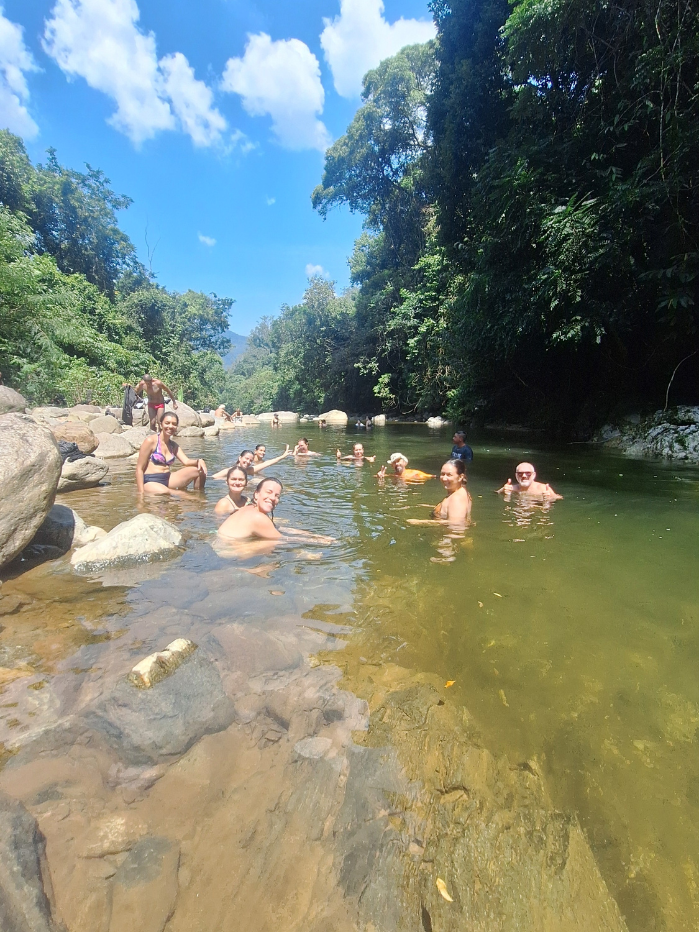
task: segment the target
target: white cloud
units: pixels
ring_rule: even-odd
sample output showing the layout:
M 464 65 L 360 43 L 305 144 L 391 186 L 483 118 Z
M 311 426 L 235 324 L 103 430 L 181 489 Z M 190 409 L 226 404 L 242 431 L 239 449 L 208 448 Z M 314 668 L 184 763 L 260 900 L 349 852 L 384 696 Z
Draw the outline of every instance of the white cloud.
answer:
M 57 0 L 45 27 L 44 48 L 66 74 L 84 78 L 91 87 L 104 93 L 115 101 L 117 109 L 109 121 L 115 128 L 124 133 L 137 145 L 163 130 L 173 130 L 180 126 L 197 145 L 210 145 L 219 141 L 226 126 L 225 120 L 212 105 L 213 93 L 204 83 L 195 79 L 193 71 L 184 55 L 176 53 L 158 61 L 155 35 L 151 32 L 147 34 L 137 27 L 140 14 L 136 0 Z
M 324 102 L 324 91 L 321 83 L 319 62 L 305 43 L 296 39 L 272 41 L 269 35 L 262 33 L 249 36 L 243 57 L 228 59 L 222 81 L 223 90 L 241 95 L 244 109 L 252 116 L 270 115 L 274 132 L 282 146 L 293 150 L 312 149 L 325 150 L 330 142 L 329 132 L 317 116 L 322 113 Z
M 192 68 L 183 54 L 179 52 L 161 59 L 160 69 L 164 77 L 165 91 L 170 99 L 175 113 L 185 131 L 197 146 L 207 146 L 219 141 L 227 125 L 225 120 L 218 110 L 213 107 L 213 93 L 205 83 L 196 79 Z
M 276 202 L 276 198 L 272 197 L 268 197 L 267 199 L 266 197 L 266 202 L 267 206 L 273 206 Z
M 29 92 L 24 73 L 38 70 L 29 51 L 24 44 L 22 28 L 5 17 L 2 5 L 0 5 L 0 128 L 5 128 L 25 138 L 34 138 L 38 132 L 38 127 L 27 110 Z
M 340 95 L 349 98 L 358 96 L 361 92 L 363 78 L 366 72 L 407 45 L 423 43 L 435 37 L 436 31 L 433 22 L 402 18 L 391 24 L 384 19 L 384 0 L 341 0 L 341 14 L 332 20 L 324 18 L 325 27 L 320 38 L 326 60 L 332 72 L 335 88 Z
M 212 247 L 216 245 L 216 239 L 202 234 L 198 232 L 198 238 L 201 243 L 208 247 Z
M 321 265 L 317 264 L 308 263 L 305 268 L 306 278 L 319 277 L 329 278 L 329 274 Z

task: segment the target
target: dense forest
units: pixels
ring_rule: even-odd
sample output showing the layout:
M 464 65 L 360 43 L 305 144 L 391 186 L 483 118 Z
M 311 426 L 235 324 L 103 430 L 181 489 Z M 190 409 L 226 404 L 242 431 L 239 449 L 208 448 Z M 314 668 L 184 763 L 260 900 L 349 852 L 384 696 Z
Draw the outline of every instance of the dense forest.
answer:
M 52 151 L 45 165 L 32 166 L 19 138 L 0 132 L 0 371 L 33 401 L 117 398 L 122 380 L 132 380 L 148 369 L 183 391 L 184 399 L 201 406 L 221 400 L 249 411 L 288 407 L 313 413 L 335 405 L 351 412 L 446 413 L 467 423 L 500 419 L 586 436 L 603 418 L 662 405 L 672 379 L 671 403 L 699 402 L 699 5 L 681 0 L 431 0 L 438 38 L 427 45 L 407 47 L 365 75 L 362 103 L 344 134 L 326 153 L 324 172 L 311 200 L 322 217 L 341 204 L 364 216 L 364 229 L 349 260 L 352 287 L 340 295 L 332 282 L 313 278 L 301 303 L 259 323 L 231 370 L 222 369 L 231 300 L 198 293 L 175 294 L 161 287 L 137 260 L 133 245 L 118 227 L 117 212 L 129 206 L 97 169 L 82 174 L 62 168 Z
M 129 206 L 129 199 L 115 195 L 103 173 L 88 166 L 85 174 L 63 168 L 51 150 L 46 165 L 32 166 L 20 139 L 3 130 L 0 134 L 0 368 L 4 381 L 22 392 L 32 403 L 116 402 L 121 398 L 123 381 L 135 382 L 146 370 L 166 381 L 185 400 L 199 407 L 217 403 L 226 380 L 221 356 L 231 345 L 224 335 L 232 300 L 190 291 L 179 295 L 160 287 L 137 259 L 133 244 L 118 226 L 117 212 Z
M 606 416 L 664 405 L 667 386 L 678 365 L 670 401 L 699 402 L 699 339 L 697 311 L 699 235 L 699 5 L 684 0 L 432 0 L 438 35 L 434 43 L 406 48 L 364 77 L 363 103 L 345 133 L 327 152 L 323 176 L 311 199 L 322 216 L 341 204 L 365 216 L 365 229 L 350 260 L 352 290 L 338 297 L 330 284 L 313 280 L 302 303 L 261 324 L 251 336 L 249 351 L 236 365 L 230 390 L 239 403 L 317 408 L 336 404 L 356 411 L 378 408 L 397 413 L 445 412 L 469 422 L 496 417 L 585 434 Z

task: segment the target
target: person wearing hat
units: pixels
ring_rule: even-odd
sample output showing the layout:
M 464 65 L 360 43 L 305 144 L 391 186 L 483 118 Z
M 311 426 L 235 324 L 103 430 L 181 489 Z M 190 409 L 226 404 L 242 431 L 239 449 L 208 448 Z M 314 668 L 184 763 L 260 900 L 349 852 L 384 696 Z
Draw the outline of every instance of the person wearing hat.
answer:
M 388 461 L 388 465 L 392 465 L 394 472 L 392 478 L 399 478 L 405 481 L 423 481 L 431 478 L 435 478 L 435 474 L 430 474 L 414 469 L 408 469 L 408 458 L 400 452 L 396 452 L 391 455 Z M 384 464 L 377 474 L 378 478 L 383 479 L 386 475 L 386 467 Z

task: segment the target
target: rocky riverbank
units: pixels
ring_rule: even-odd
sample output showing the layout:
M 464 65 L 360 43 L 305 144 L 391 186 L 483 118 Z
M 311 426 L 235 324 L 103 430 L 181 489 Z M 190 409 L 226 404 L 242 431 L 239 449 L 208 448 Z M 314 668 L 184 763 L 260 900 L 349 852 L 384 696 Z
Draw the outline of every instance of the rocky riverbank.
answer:
M 699 464 L 699 407 L 680 406 L 666 411 L 658 411 L 648 417 L 630 416 L 620 423 L 604 425 L 594 436 L 593 442 L 602 444 L 611 449 L 616 449 L 629 456 L 652 456 Z

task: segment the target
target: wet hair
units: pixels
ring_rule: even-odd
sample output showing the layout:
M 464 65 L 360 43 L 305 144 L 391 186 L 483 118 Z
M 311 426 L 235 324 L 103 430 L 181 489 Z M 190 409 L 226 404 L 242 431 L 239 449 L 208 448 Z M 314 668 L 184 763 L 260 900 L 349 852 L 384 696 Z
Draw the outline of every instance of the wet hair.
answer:
M 459 458 L 449 460 L 443 465 L 450 465 L 454 467 L 458 475 L 466 477 L 466 466 L 465 461 Z
M 301 441 L 307 444 L 309 443 L 308 439 L 302 436 Z
M 456 431 L 454 436 L 458 437 L 462 440 L 465 441 L 465 436 L 466 438 L 465 432 L 461 430 L 457 430 L 459 431 Z
M 178 415 L 174 412 L 170 411 L 166 411 L 161 419 L 161 423 L 167 418 L 174 418 L 177 424 L 179 424 L 179 419 Z
M 239 456 L 239 459 L 244 456 L 244 455 L 249 454 L 254 456 L 254 451 L 245 449 L 241 452 Z
M 235 465 L 227 471 L 226 479 L 227 484 L 232 474 L 236 472 L 240 472 L 244 476 L 246 484 L 248 480 L 248 475 L 244 468 L 238 465 Z
M 272 482 L 278 485 L 283 492 L 283 484 L 281 480 L 275 477 L 265 477 L 256 487 L 255 494 L 266 484 Z
M 257 444 L 255 448 L 256 451 L 264 447 L 266 450 L 266 445 L 264 444 Z

